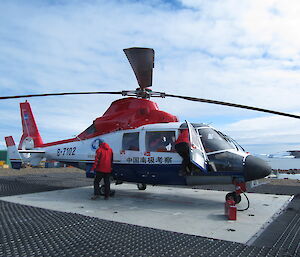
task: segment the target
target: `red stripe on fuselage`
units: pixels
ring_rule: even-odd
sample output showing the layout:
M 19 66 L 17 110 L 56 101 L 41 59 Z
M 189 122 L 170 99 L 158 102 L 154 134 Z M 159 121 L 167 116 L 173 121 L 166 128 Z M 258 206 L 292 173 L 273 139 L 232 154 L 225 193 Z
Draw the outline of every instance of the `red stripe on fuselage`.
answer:
M 40 147 L 44 148 L 42 147 L 47 147 L 57 145 L 63 144 L 67 143 L 81 141 L 77 138 L 73 138 L 69 139 L 63 140 L 47 143 L 40 146 Z

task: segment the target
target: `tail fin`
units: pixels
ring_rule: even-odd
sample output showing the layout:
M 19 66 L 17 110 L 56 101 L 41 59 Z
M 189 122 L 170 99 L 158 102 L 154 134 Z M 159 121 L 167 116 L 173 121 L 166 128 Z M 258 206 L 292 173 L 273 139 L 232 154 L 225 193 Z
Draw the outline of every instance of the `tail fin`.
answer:
M 10 137 L 5 137 L 5 139 L 8 151 L 8 156 L 9 158 L 13 169 L 20 169 L 22 164 L 22 159 L 19 152 L 16 147 L 14 140 L 12 136 L 8 136 Z
M 41 146 L 43 143 L 42 139 L 40 135 L 30 106 L 29 102 L 20 103 L 20 105 L 21 116 L 22 122 L 23 134 L 20 141 L 18 149 L 32 149 L 32 148 Z

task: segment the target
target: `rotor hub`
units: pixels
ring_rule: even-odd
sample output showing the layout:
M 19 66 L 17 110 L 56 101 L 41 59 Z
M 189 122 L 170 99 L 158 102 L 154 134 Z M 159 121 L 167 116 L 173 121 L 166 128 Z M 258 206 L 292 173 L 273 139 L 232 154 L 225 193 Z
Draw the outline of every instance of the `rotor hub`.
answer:
M 131 91 L 122 91 L 122 96 L 134 96 L 138 98 L 146 99 L 150 99 L 150 97 L 158 97 L 165 98 L 165 94 L 164 92 L 160 92 L 152 91 L 151 89 L 147 88 L 142 89 L 140 88 L 135 89 L 137 90 Z

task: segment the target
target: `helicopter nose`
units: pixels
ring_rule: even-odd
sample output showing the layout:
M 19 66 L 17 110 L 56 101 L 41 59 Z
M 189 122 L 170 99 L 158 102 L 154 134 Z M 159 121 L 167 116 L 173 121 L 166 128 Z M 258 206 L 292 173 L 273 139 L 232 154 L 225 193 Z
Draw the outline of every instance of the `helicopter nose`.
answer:
M 271 173 L 271 167 L 263 160 L 254 156 L 250 155 L 246 157 L 244 168 L 245 176 L 246 181 L 249 181 L 263 178 L 267 176 Z

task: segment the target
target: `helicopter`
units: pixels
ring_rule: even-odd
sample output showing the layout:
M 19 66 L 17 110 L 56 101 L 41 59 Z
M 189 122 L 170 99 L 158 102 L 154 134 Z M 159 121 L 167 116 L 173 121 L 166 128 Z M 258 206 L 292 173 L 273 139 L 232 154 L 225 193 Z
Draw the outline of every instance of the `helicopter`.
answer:
M 27 100 L 20 105 L 23 133 L 17 150 L 14 140 L 11 136 L 5 138 L 9 157 L 13 168 L 20 169 L 24 161 L 36 166 L 43 160 L 56 161 L 85 170 L 87 177 L 93 177 L 91 170 L 95 157 L 95 152 L 101 140 L 107 142 L 114 151 L 112 178 L 117 185 L 125 182 L 136 183 L 139 190 L 145 190 L 148 185 L 192 186 L 212 184 L 231 184 L 235 185 L 235 191 L 228 193 L 226 199 L 233 199 L 238 204 L 241 200 L 241 193 L 246 192 L 246 182 L 263 178 L 271 174 L 271 167 L 264 161 L 248 153 L 233 139 L 209 125 L 201 123 L 180 122 L 176 116 L 160 110 L 157 104 L 149 98 L 154 97 L 170 97 L 183 99 L 196 102 L 201 102 L 246 109 L 296 118 L 300 118 L 296 115 L 255 107 L 200 98 L 156 92 L 151 90 L 154 64 L 154 50 L 150 48 L 131 47 L 123 50 L 133 70 L 139 85 L 136 90 L 132 90 L 113 92 L 77 92 L 55 93 L 9 96 L 1 96 L 0 100 L 20 98 L 86 94 L 110 94 L 121 95 L 126 97 L 112 102 L 110 106 L 101 117 L 96 118 L 88 128 L 73 138 L 48 143 L 44 143 L 38 129 L 30 104 Z M 176 139 L 183 128 L 188 130 L 190 142 L 190 159 L 192 167 L 190 174 L 180 174 L 182 159 L 175 149 Z M 103 185 L 100 192 L 104 193 Z

